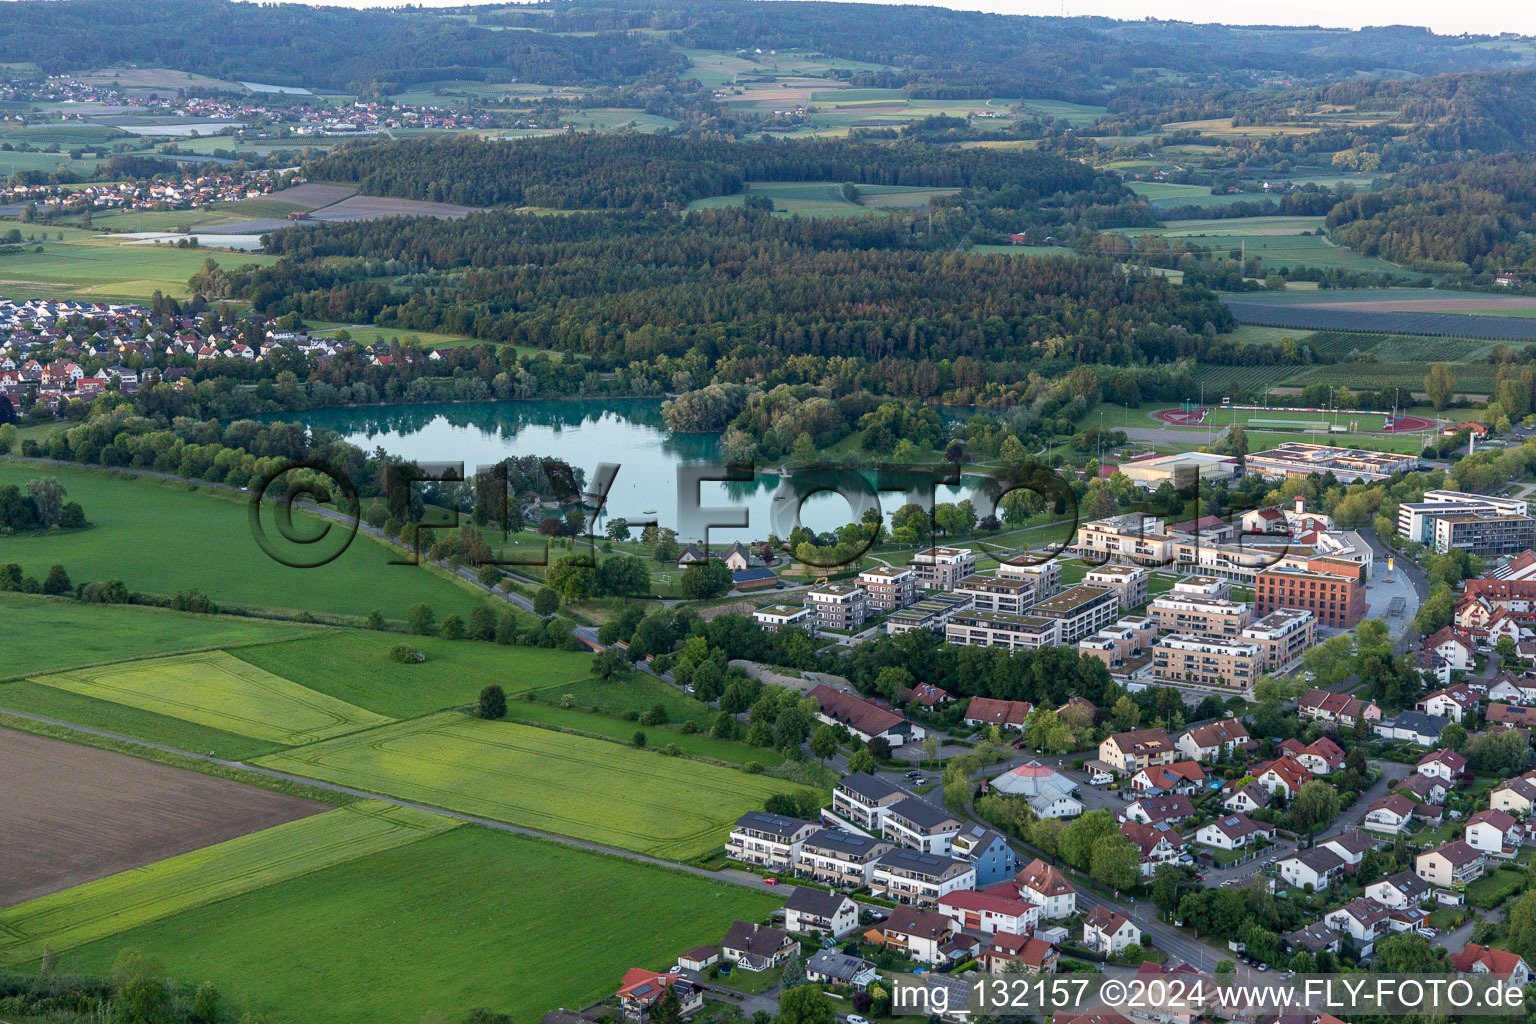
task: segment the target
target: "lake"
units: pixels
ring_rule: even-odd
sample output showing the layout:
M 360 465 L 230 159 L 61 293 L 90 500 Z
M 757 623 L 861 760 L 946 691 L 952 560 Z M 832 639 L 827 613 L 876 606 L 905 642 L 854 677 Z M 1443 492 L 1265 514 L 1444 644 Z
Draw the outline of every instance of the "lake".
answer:
M 698 482 L 698 505 L 711 513 L 688 507 L 689 474 L 720 459 L 719 434 L 673 434 L 663 422 L 660 400 L 632 398 L 605 399 L 423 404 L 328 409 L 261 417 L 270 420 L 298 420 L 311 429 L 331 429 L 364 450 L 379 449 L 418 462 L 463 462 L 466 474 L 510 456 L 554 456 L 584 470 L 589 487 L 601 462 L 618 465 L 603 515 L 635 522 L 654 518 L 660 526 L 676 530 L 680 539 L 713 543 L 762 539 L 770 532 L 786 537 L 795 524 L 797 506 L 803 524 L 821 533 L 857 519 L 876 498 L 872 482 L 854 496 L 863 500 L 852 512 L 848 501 L 826 490 L 829 477 L 782 478 L 766 467 L 752 479 Z M 898 492 L 878 496 L 886 517 L 910 497 Z M 948 486 L 938 490 L 938 501 L 955 501 L 969 494 Z M 859 473 L 865 481 L 873 481 L 874 473 Z

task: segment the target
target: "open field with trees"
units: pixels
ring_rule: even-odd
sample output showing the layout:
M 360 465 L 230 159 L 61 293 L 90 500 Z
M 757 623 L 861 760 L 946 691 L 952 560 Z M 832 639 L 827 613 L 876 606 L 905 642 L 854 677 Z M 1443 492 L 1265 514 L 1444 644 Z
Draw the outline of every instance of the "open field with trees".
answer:
M 456 1022 L 481 1005 L 530 1021 L 555 1006 L 580 1006 L 611 991 L 624 970 L 637 964 L 662 964 L 693 944 L 718 941 L 735 919 L 760 920 L 783 900 L 772 895 L 469 825 L 187 911 L 63 953 L 60 967 L 74 972 L 107 973 L 122 948 L 131 947 L 159 958 L 179 977 L 213 980 L 232 1003 L 289 1022 L 311 1020 L 318 1005 L 335 1024 L 378 1024 L 383 1021 L 415 1022 L 435 1011 Z M 550 937 L 558 935 L 561 946 L 579 952 L 562 956 L 551 951 Z M 602 913 L 572 913 L 575 908 L 602 908 Z
M 312 777 L 538 829 L 661 856 L 687 859 L 723 842 L 729 822 L 790 786 L 771 778 L 662 753 L 515 724 L 485 721 L 450 711 L 268 756 L 257 763 Z
M 156 291 L 179 297 L 190 297 L 187 281 L 211 258 L 228 271 L 243 265 L 269 266 L 275 261 L 270 256 L 197 247 L 129 244 L 118 238 L 93 239 L 88 232 L 72 232 L 72 237 L 60 242 L 56 237 L 62 229 L 40 228 L 35 231 L 43 239 L 35 243 L 23 243 L 18 252 L 0 254 L 0 279 L 8 293 L 42 297 L 67 297 L 148 302 Z

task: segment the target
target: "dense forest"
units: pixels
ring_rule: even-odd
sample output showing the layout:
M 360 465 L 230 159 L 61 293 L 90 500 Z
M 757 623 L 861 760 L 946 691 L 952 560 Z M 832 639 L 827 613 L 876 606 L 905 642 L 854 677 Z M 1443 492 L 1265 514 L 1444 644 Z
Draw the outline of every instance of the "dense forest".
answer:
M 737 142 L 638 135 L 610 136 L 571 135 L 513 145 L 485 141 L 473 136 L 445 136 L 352 144 L 309 164 L 307 173 L 318 180 L 355 182 L 364 193 L 483 206 L 504 204 L 566 209 L 654 209 L 666 204 L 684 205 L 698 198 L 739 193 L 747 180 L 852 182 L 858 184 L 980 189 L 1011 194 L 1022 202 L 1069 192 L 1082 201 L 1111 204 L 1132 198 L 1117 178 L 1057 156 L 1035 153 L 830 140 Z
M 226 79 L 353 91 L 443 79 L 521 80 L 574 85 L 618 84 L 680 70 L 685 64 L 677 52 L 643 36 L 615 34 L 582 36 L 496 31 L 430 12 L 366 10 L 284 4 L 231 3 L 224 0 L 159 0 L 151 6 L 129 0 L 71 0 L 67 2 L 17 2 L 6 8 L 6 31 L 0 34 L 0 62 L 32 62 L 52 74 L 124 63 L 181 70 Z

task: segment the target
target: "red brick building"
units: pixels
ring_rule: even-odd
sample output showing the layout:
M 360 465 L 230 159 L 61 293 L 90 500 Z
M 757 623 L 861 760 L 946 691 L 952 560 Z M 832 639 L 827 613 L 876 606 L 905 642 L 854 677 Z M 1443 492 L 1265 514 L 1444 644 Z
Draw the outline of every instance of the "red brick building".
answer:
M 1296 608 L 1314 612 L 1318 625 L 1343 629 L 1355 626 L 1365 616 L 1364 566 L 1340 559 L 1314 558 L 1308 561 L 1306 570 L 1275 568 L 1258 573 L 1255 585 L 1255 616 L 1262 617 L 1280 608 Z

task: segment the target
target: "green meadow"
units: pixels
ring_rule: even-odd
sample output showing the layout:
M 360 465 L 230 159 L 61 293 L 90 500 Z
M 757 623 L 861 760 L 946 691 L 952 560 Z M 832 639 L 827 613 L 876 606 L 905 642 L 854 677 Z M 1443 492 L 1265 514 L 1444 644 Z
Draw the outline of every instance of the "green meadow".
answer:
M 226 269 L 248 264 L 270 265 L 275 259 L 266 255 L 205 248 L 132 244 L 113 239 L 94 239 L 84 232 L 71 232 L 78 237 L 56 240 L 59 229 L 40 229 L 41 243 L 23 243 L 22 251 L 0 255 L 0 280 L 8 289 L 24 291 L 28 296 L 80 298 L 147 302 L 157 290 L 174 297 L 189 298 L 188 281 L 210 257 Z
M 514 723 L 485 721 L 452 711 L 265 756 L 259 764 L 310 777 L 536 829 L 665 857 L 687 860 L 723 842 L 731 822 L 744 812 L 761 807 L 768 796 L 791 789 L 777 780 L 699 761 Z
M 60 955 L 61 970 L 89 974 L 107 974 L 121 949 L 131 947 L 161 960 L 174 978 L 215 983 L 231 1005 L 289 1022 L 314 1021 L 319 1006 L 330 1024 L 416 1024 L 431 1013 L 456 1022 L 481 1005 L 530 1022 L 556 1006 L 578 1007 L 615 990 L 626 968 L 663 968 L 688 947 L 720 940 L 734 919 L 762 920 L 783 898 L 719 882 L 472 826 L 466 826 L 213 902 L 103 938 Z

